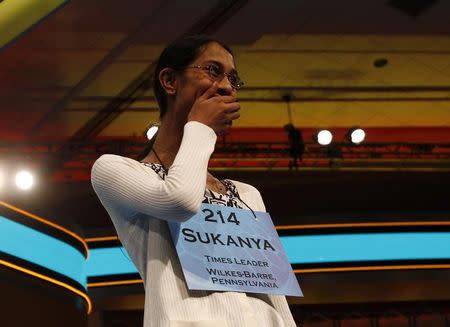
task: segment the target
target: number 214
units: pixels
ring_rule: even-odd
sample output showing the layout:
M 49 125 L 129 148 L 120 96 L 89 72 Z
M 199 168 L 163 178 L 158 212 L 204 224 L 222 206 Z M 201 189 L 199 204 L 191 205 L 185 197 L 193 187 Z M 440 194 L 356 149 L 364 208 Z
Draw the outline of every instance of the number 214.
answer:
M 219 209 L 216 213 L 219 218 L 219 222 L 215 217 L 215 215 L 213 211 L 209 209 L 203 209 L 202 212 L 206 214 L 205 219 L 206 222 L 211 222 L 216 223 L 220 222 L 224 224 L 228 222 L 229 223 L 233 223 L 237 225 L 241 224 L 240 223 L 236 216 L 234 212 L 230 212 L 226 221 L 221 211 Z

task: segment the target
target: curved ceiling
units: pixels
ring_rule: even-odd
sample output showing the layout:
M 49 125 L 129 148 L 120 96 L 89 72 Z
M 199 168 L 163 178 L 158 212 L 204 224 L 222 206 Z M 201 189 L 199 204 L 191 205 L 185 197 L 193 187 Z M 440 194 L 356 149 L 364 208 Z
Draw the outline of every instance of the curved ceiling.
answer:
M 289 121 L 289 109 L 282 96 L 291 95 L 290 112 L 291 120 L 296 126 L 308 128 L 361 126 L 370 127 L 450 127 L 450 23 L 444 13 L 450 11 L 450 3 L 441 1 L 414 17 L 390 5 L 376 1 L 315 2 L 297 1 L 281 1 L 275 7 L 271 1 L 136 1 L 132 3 L 111 1 L 72 1 L 0 52 L 0 105 L 3 111 L 0 127 L 3 140 L 55 139 L 64 140 L 74 135 L 115 100 L 130 97 L 135 101 L 130 105 L 121 104 L 120 112 L 92 136 L 107 137 L 142 135 L 147 123 L 157 120 L 157 106 L 151 91 L 142 87 L 138 94 L 129 90 L 136 79 L 148 79 L 151 75 L 153 64 L 164 45 L 177 37 L 193 32 L 213 34 L 233 46 L 238 68 L 247 85 L 240 94 L 242 106 L 242 116 L 235 127 L 281 127 Z M 387 66 L 376 68 L 373 62 L 381 58 L 387 59 Z

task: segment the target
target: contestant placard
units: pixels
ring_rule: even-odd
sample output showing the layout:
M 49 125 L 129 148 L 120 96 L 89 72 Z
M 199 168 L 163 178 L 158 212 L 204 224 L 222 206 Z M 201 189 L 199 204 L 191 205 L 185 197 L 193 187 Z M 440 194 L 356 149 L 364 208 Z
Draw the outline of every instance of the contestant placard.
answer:
M 298 296 L 303 296 L 302 292 L 278 236 L 269 214 L 265 212 L 255 212 L 257 220 L 249 210 L 216 205 L 203 204 L 199 213 L 184 223 L 168 223 L 171 233 L 182 267 L 188 288 L 193 290 L 231 291 Z

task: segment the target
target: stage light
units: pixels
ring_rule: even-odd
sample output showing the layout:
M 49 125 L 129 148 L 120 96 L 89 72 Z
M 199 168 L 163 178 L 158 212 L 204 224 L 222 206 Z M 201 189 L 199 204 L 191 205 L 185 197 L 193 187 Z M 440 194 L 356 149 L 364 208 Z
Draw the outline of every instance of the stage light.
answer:
M 322 145 L 326 145 L 330 144 L 333 138 L 333 137 L 332 133 L 328 130 L 322 130 L 318 132 L 316 138 L 317 138 L 317 142 Z
M 27 190 L 31 189 L 34 184 L 34 178 L 32 174 L 28 171 L 24 170 L 17 172 L 15 179 L 16 185 L 19 189 L 23 190 Z
M 5 176 L 3 172 L 4 171 L 0 171 L 0 192 L 2 191 L 5 185 Z
M 359 144 L 363 142 L 365 138 L 365 133 L 363 129 L 356 127 L 351 129 L 350 129 L 348 133 L 347 134 L 347 139 L 354 144 Z
M 148 129 L 146 133 L 146 135 L 148 139 L 149 140 L 150 140 L 154 137 L 157 132 L 159 128 L 159 126 L 155 125 L 151 125 Z

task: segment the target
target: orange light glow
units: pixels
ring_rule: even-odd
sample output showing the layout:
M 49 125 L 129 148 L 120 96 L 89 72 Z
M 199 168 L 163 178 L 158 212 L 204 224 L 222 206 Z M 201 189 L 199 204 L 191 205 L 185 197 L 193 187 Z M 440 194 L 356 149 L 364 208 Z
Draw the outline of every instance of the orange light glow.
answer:
M 143 280 L 141 279 L 137 279 L 133 280 L 126 280 L 118 281 L 100 282 L 88 283 L 88 287 L 90 288 L 92 287 L 111 286 L 123 285 L 136 284 L 143 283 Z
M 117 236 L 107 236 L 105 237 L 101 237 L 85 238 L 84 241 L 89 243 L 90 242 L 107 241 L 119 240 Z

